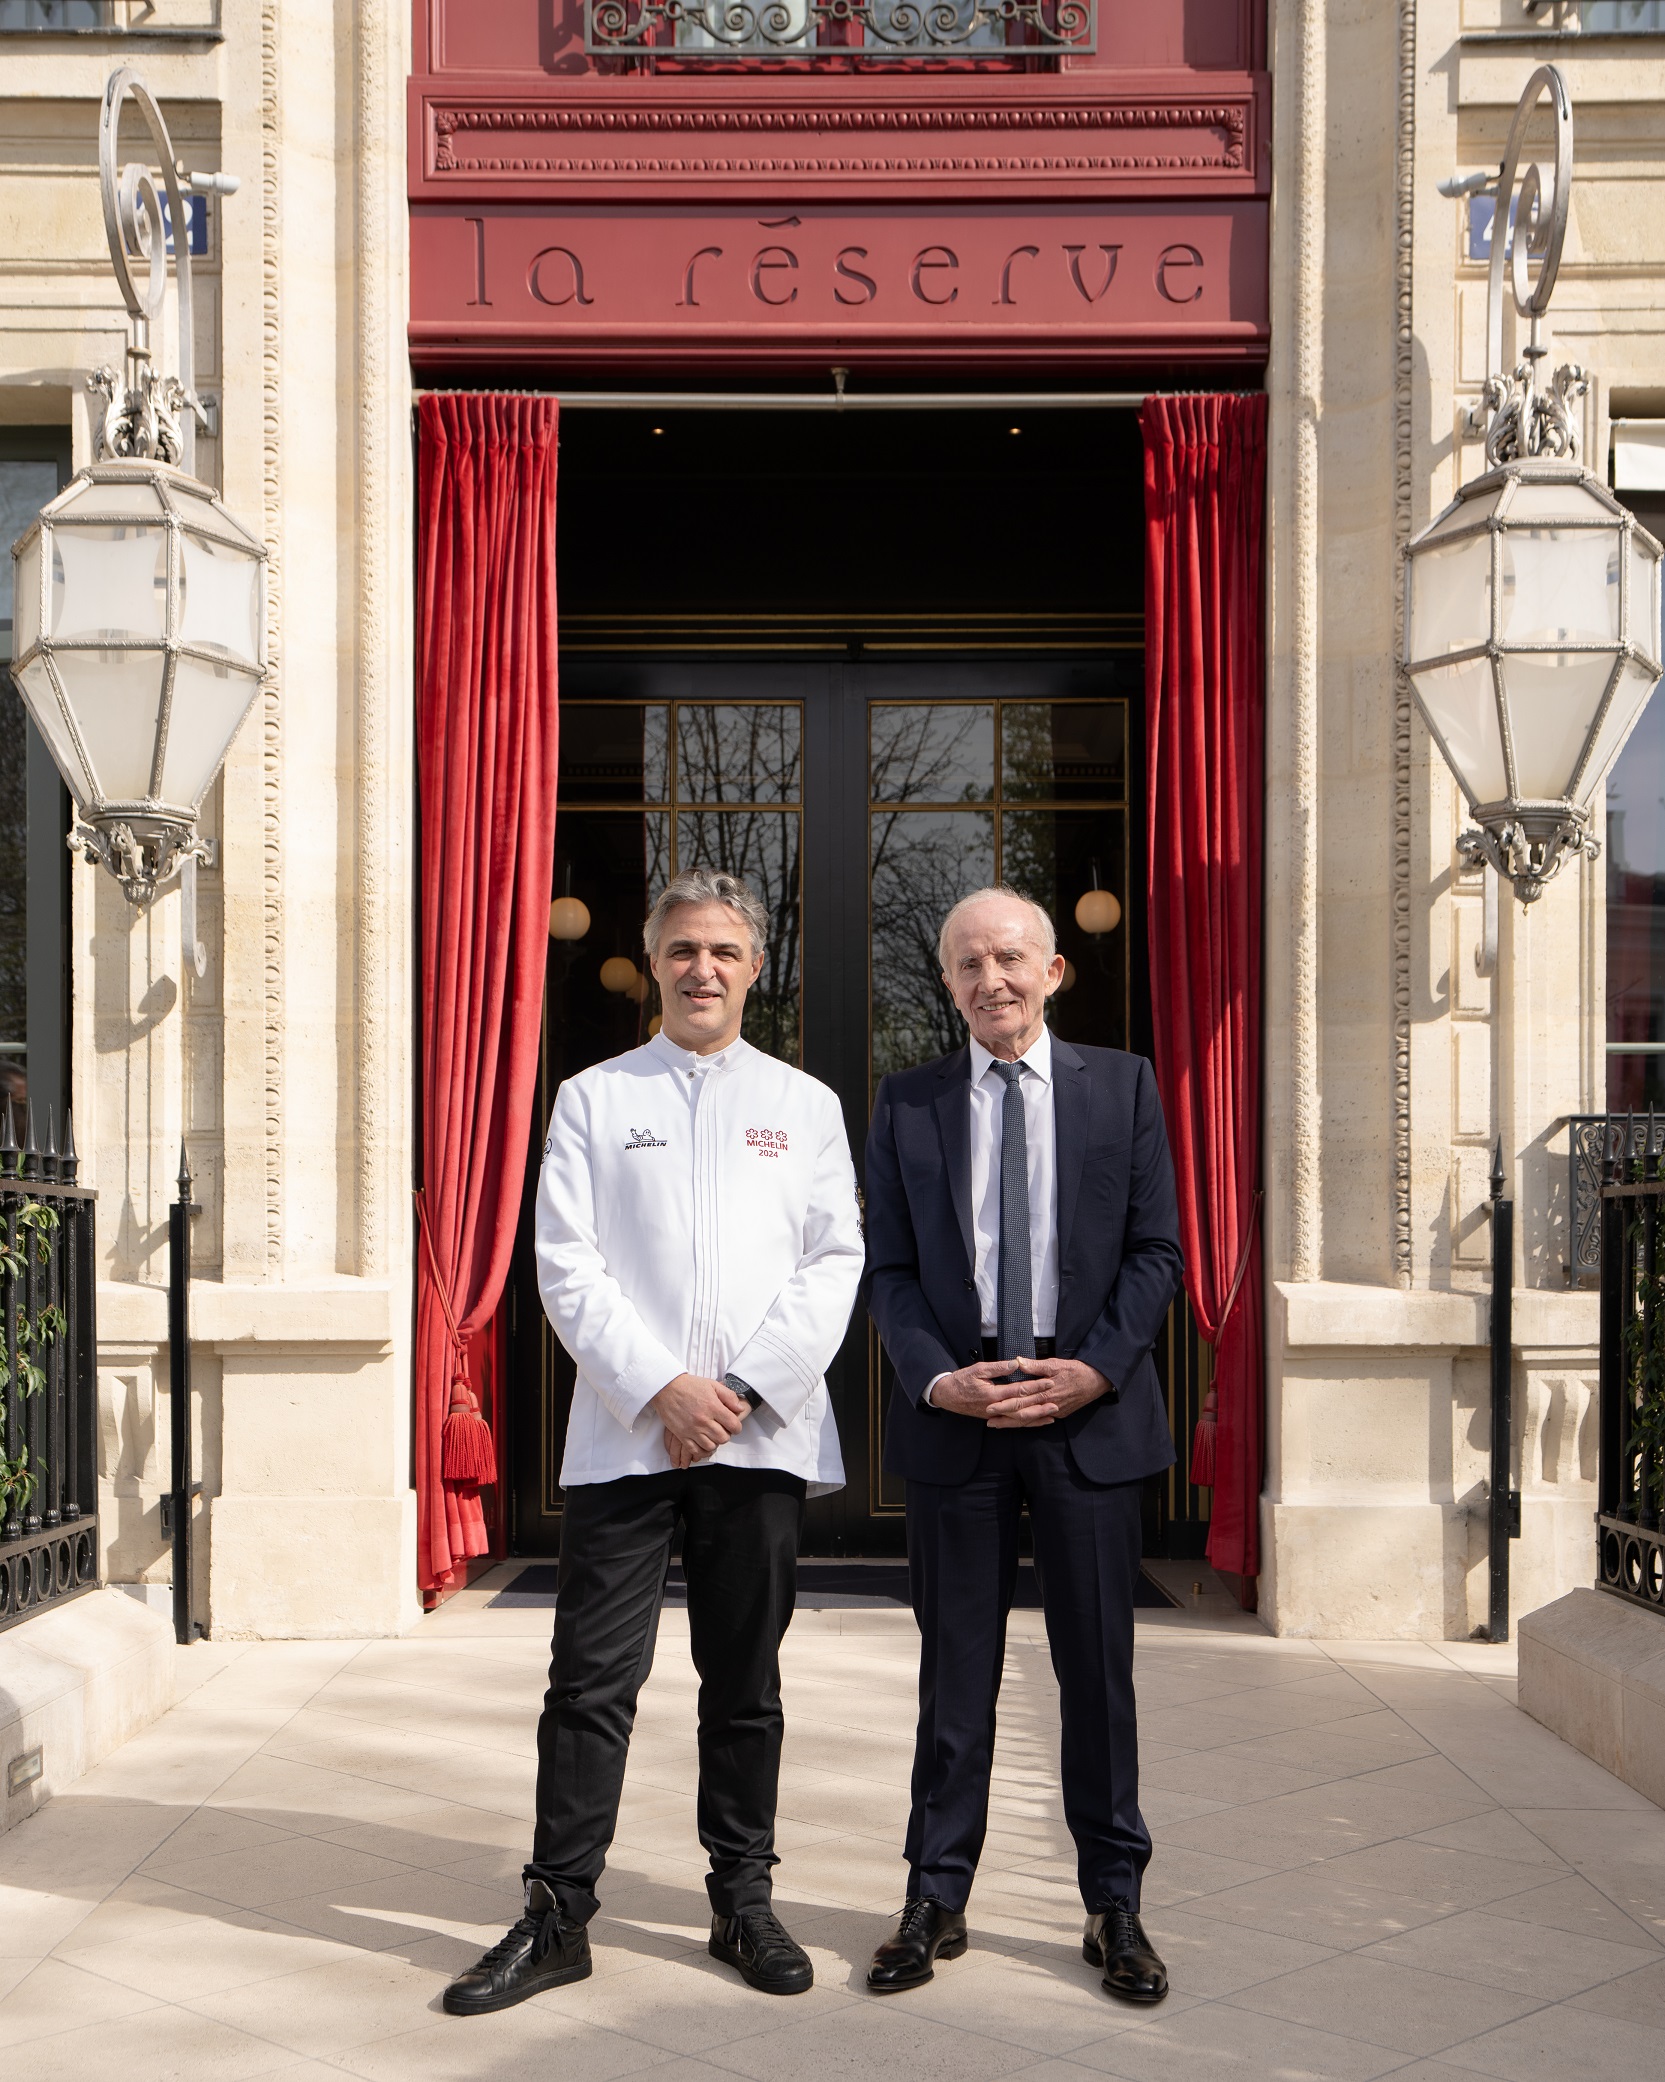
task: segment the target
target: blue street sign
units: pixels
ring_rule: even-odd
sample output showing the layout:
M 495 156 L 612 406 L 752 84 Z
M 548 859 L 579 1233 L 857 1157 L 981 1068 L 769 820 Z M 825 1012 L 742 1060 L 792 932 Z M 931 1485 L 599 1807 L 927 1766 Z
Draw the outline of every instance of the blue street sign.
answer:
M 206 256 L 208 249 L 208 198 L 202 195 L 187 192 L 184 198 L 189 230 L 189 249 L 193 258 Z M 169 202 L 164 192 L 160 199 L 166 238 L 166 250 L 171 256 L 175 250 Z
M 190 234 L 189 249 L 193 258 L 204 257 L 208 251 L 208 201 L 206 196 L 187 192 L 184 198 Z M 175 250 L 169 201 L 165 191 L 159 194 L 166 254 L 172 256 Z M 134 251 L 134 258 L 141 257 Z
M 1477 193 L 1468 198 L 1468 227 L 1467 258 L 1472 261 L 1489 262 L 1491 257 L 1491 242 L 1495 208 L 1495 197 Z M 1511 198 L 1510 219 L 1510 234 L 1512 238 L 1518 204 L 1518 194 Z

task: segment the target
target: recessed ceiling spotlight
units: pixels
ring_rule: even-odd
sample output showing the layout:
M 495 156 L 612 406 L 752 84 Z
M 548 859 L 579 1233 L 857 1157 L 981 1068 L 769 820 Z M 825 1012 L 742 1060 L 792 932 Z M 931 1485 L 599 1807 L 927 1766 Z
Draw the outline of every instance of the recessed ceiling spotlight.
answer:
M 651 428 L 651 433 L 656 436 L 663 435 L 665 429 L 661 426 L 655 426 Z
M 1008 430 L 1010 435 L 1020 435 L 1022 430 L 1020 426 L 1013 425 Z

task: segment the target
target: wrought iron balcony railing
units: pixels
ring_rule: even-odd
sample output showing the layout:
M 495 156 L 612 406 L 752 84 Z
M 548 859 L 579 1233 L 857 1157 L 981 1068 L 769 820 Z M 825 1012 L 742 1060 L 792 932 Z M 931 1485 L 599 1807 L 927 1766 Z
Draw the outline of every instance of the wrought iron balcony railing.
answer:
M 973 61 L 1096 50 L 1096 0 L 585 0 L 586 49 L 590 54 L 671 58 L 677 61 L 770 61 L 836 57 L 846 60 Z
M 10 1099 L 0 1106 L 0 1631 L 98 1584 L 94 1191 L 75 1183 L 78 1166 L 67 1121 L 64 1153 L 55 1153 L 49 1124 L 46 1151 L 37 1148 L 31 1111 L 23 1150 L 17 1147 Z
M 1610 1116 L 1603 1135 L 1600 1192 L 1601 1308 L 1597 1584 L 1606 1591 L 1665 1613 L 1665 1253 L 1665 1149 L 1661 1145 L 1661 1122 L 1650 1114 Z

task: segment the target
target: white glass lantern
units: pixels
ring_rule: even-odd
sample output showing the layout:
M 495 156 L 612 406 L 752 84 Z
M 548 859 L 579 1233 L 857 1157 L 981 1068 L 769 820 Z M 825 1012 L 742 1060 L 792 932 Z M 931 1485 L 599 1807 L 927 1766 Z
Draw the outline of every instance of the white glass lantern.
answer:
M 266 667 L 265 547 L 230 515 L 207 486 L 165 462 L 105 460 L 81 471 L 15 544 L 14 678 L 84 820 L 71 840 L 113 868 L 133 902 L 146 903 L 194 841 L 199 809 L 261 684 Z
M 1511 878 L 1522 901 L 1533 902 L 1567 850 L 1594 850 L 1588 831 L 1590 798 L 1629 735 L 1661 673 L 1660 546 L 1598 481 L 1571 460 L 1529 457 L 1506 463 L 1469 483 L 1408 549 L 1404 667 L 1422 713 L 1466 797 L 1479 830 L 1462 836 L 1463 851 Z

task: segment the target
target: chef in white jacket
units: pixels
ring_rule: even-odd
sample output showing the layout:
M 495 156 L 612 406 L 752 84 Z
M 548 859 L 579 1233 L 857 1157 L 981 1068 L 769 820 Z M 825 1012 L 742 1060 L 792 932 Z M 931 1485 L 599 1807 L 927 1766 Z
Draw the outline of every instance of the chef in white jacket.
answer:
M 539 1726 L 536 1820 L 523 1917 L 444 1997 L 452 2014 L 482 2014 L 590 1974 L 587 1924 L 616 1817 L 637 1696 L 650 1668 L 672 1539 L 681 1525 L 693 1660 L 700 1676 L 698 1832 L 710 1858 L 711 1952 L 765 1993 L 798 1993 L 812 1984 L 812 1964 L 771 1912 L 773 1837 L 782 1731 L 778 1647 L 792 1613 L 804 1497 L 841 1486 L 844 1472 L 823 1373 L 842 1342 L 862 1271 L 863 1247 L 852 1164 L 839 1104 L 830 1089 L 739 1038 L 745 997 L 761 970 L 769 913 L 738 877 L 696 868 L 666 886 L 643 930 L 663 1006 L 662 1030 L 648 1045 L 569 1077 L 558 1090 L 538 1190 L 535 1245 L 544 1307 L 578 1369 L 561 1475 L 565 1500 L 550 1683 Z

